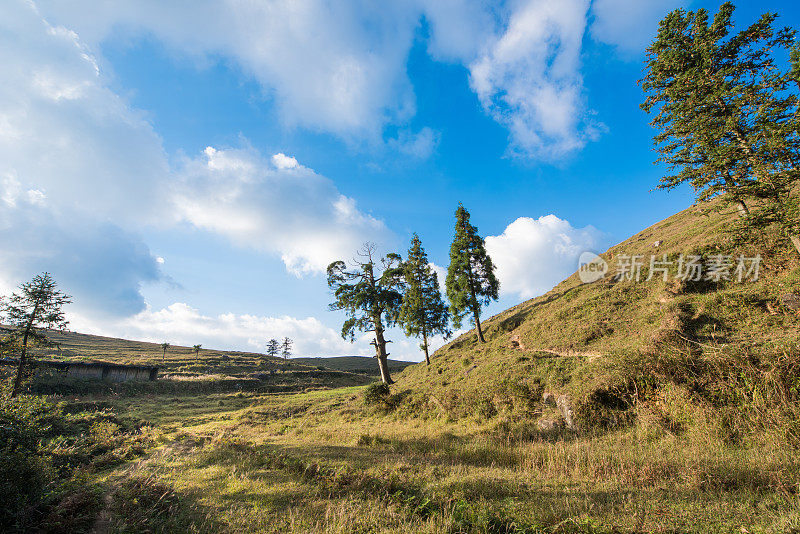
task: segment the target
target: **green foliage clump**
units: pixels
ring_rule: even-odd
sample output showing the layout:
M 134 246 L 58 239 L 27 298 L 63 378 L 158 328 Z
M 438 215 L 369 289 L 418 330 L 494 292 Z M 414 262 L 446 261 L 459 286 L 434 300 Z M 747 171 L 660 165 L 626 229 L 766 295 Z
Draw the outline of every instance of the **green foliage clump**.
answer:
M 363 395 L 364 403 L 369 406 L 375 406 L 383 403 L 388 398 L 391 393 L 389 386 L 384 383 L 374 383 L 366 387 Z
M 772 226 L 781 234 L 784 242 L 797 233 L 798 224 L 797 182 L 800 177 L 797 158 L 800 153 L 800 117 L 797 92 L 800 68 L 800 47 L 794 43 L 795 31 L 789 28 L 773 29 L 777 14 L 766 14 L 747 28 L 732 35 L 734 4 L 725 2 L 710 22 L 708 10 L 686 11 L 678 8 L 661 21 L 656 39 L 649 47 L 645 76 L 640 82 L 647 96 L 641 108 L 655 114 L 652 125 L 660 130 L 654 139 L 660 160 L 676 173 L 663 177 L 659 187 L 670 189 L 687 182 L 695 189 L 699 202 L 717 197 L 738 206 L 743 218 L 730 228 L 746 240 Z M 785 58 L 776 58 L 775 53 L 785 53 Z M 780 69 L 784 61 L 791 68 Z
M 0 530 L 24 529 L 28 522 L 28 514 L 44 502 L 53 489 L 50 485 L 54 474 L 53 469 L 48 457 L 41 455 L 40 440 L 49 432 L 54 419 L 62 416 L 58 407 L 34 397 L 23 396 L 12 399 L 2 395 L 0 399 L 0 496 Z

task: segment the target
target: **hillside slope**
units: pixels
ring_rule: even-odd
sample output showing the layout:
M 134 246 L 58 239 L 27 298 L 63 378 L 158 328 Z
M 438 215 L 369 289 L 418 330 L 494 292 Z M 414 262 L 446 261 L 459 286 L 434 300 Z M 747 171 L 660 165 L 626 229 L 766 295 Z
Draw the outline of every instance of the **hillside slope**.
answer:
M 380 376 L 379 369 L 375 358 L 362 356 L 341 356 L 339 357 L 308 357 L 292 358 L 291 362 L 315 367 L 320 366 L 330 369 L 366 374 L 372 376 Z M 401 371 L 407 367 L 414 364 L 414 362 L 388 359 L 389 370 L 393 373 Z
M 727 402 L 738 395 L 767 398 L 771 395 L 791 395 L 797 358 L 798 318 L 795 310 L 800 298 L 794 292 L 800 279 L 796 258 L 791 253 L 762 258 L 758 281 L 682 281 L 674 278 L 678 255 L 702 254 L 707 263 L 718 253 L 755 256 L 756 250 L 731 250 L 722 229 L 734 219 L 731 213 L 706 214 L 695 205 L 648 228 L 601 254 L 611 267 L 608 275 L 600 281 L 582 284 L 576 272 L 546 294 L 524 302 L 484 321 L 487 344 L 478 344 L 474 330 L 464 334 L 435 352 L 430 369 L 415 364 L 398 376 L 398 390 L 408 389 L 410 402 L 457 416 L 474 414 L 490 417 L 497 413 L 522 411 L 540 418 L 553 415 L 541 400 L 544 392 L 570 399 L 566 417 L 577 427 L 616 424 L 633 418 L 640 401 L 666 395 L 669 388 L 678 387 L 678 394 L 694 407 L 729 407 L 740 411 L 743 406 Z M 627 255 L 644 256 L 640 280 L 615 280 L 616 264 Z M 658 275 L 647 281 L 650 254 L 676 261 L 666 282 Z

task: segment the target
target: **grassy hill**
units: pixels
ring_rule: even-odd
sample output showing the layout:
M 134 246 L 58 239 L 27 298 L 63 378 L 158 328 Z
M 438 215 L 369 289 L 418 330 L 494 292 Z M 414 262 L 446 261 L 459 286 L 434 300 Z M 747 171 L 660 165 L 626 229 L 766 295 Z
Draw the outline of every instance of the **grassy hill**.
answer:
M 318 386 L 194 391 L 155 391 L 147 395 L 81 395 L 56 406 L 25 396 L 16 404 L 0 396 L 0 416 L 23 434 L 39 436 L 12 462 L 0 462 L 0 481 L 30 480 L 29 471 L 43 473 L 40 482 L 4 486 L 20 503 L 17 509 L 31 531 L 115 532 L 348 532 L 511 533 L 800 533 L 800 352 L 797 348 L 800 271 L 793 251 L 765 253 L 758 282 L 600 281 L 583 285 L 574 274 L 544 296 L 522 303 L 485 321 L 488 343 L 478 344 L 472 331 L 436 351 L 431 366 L 413 364 L 395 375 L 397 383 L 387 390 L 377 384 L 323 390 Z M 724 229 L 731 215 L 707 215 L 692 207 L 637 234 L 602 254 L 613 266 L 622 254 L 715 254 L 730 249 Z M 168 384 L 194 381 L 193 374 L 213 369 L 227 374 L 218 380 L 244 380 L 261 366 L 301 365 L 251 354 L 204 351 L 198 363 L 187 347 L 176 347 L 167 353 Z M 160 346 L 68 334 L 62 347 L 68 357 L 159 363 Z M 41 496 L 32 508 L 27 492 Z M 294 375 L 276 371 L 275 381 Z
M 659 274 L 647 282 L 650 254 L 677 262 L 679 255 L 697 254 L 708 260 L 716 254 L 755 256 L 756 249 L 731 250 L 724 228 L 732 222 L 733 214 L 706 214 L 698 207 L 692 207 L 646 229 L 600 255 L 611 265 L 611 273 L 600 281 L 584 285 L 575 273 L 541 297 L 531 299 L 484 321 L 487 343 L 479 344 L 472 330 L 436 351 L 430 371 L 423 366 L 413 366 L 398 376 L 398 389 L 408 389 L 410 402 L 433 406 L 455 417 L 473 413 L 493 414 L 515 409 L 528 410 L 534 418 L 552 416 L 540 401 L 543 393 L 569 398 L 575 417 L 575 425 L 587 430 L 598 424 L 606 426 L 636 417 L 636 406 L 647 400 L 665 421 L 681 417 L 657 399 L 665 395 L 680 395 L 692 408 L 725 415 L 719 423 L 735 427 L 745 419 L 778 417 L 770 408 L 793 409 L 781 396 L 794 395 L 800 326 L 794 301 L 800 291 L 800 271 L 796 255 L 790 250 L 762 257 L 758 281 L 679 281 L 671 275 L 665 283 Z M 622 255 L 641 255 L 645 258 L 640 281 L 614 279 L 614 267 Z M 739 433 L 739 427 L 719 430 L 724 433 Z M 755 404 L 741 404 L 748 394 Z
M 329 369 L 334 369 L 344 371 L 367 374 L 373 376 L 379 376 L 379 370 L 375 359 L 371 357 L 355 356 L 343 356 L 341 357 L 313 358 L 294 358 L 290 361 L 301 364 L 312 366 L 322 366 Z M 415 363 L 412 362 L 388 359 L 388 364 L 389 368 L 392 373 L 398 372 Z

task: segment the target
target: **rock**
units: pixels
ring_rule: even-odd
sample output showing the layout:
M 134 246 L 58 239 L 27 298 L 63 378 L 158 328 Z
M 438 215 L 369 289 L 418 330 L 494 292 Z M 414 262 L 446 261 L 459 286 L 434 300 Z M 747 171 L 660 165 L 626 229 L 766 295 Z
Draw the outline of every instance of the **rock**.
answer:
M 542 418 L 537 421 L 537 428 L 541 431 L 550 431 L 554 430 L 563 426 L 563 421 L 558 419 L 548 418 Z
M 565 395 L 559 395 L 556 400 L 556 405 L 559 409 L 564 419 L 564 423 L 566 427 L 571 430 L 575 429 L 573 421 L 573 410 L 569 398 Z
M 788 293 L 781 296 L 780 299 L 781 304 L 792 311 L 796 311 L 800 310 L 800 295 L 793 293 Z
M 555 407 L 556 405 L 556 401 L 555 397 L 552 393 L 548 392 L 544 392 L 542 396 L 542 401 L 544 405 Z
M 510 348 L 513 349 L 518 349 L 523 350 L 525 349 L 525 345 L 521 342 L 519 334 L 515 334 L 510 337 Z
M 662 240 L 658 240 L 653 243 L 653 247 L 658 248 L 663 242 Z

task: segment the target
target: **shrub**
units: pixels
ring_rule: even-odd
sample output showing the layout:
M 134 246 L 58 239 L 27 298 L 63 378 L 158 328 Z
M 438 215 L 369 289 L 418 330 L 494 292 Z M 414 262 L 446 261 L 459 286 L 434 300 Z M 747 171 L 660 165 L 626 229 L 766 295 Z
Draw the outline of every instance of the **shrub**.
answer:
M 364 401 L 366 405 L 373 406 L 383 404 L 390 394 L 390 389 L 388 385 L 383 383 L 373 383 L 366 387 L 364 394 Z
M 53 470 L 49 457 L 40 454 L 40 439 L 52 429 L 54 419 L 62 416 L 61 407 L 34 397 L 22 396 L 12 399 L 2 396 L 0 400 L 0 493 L 3 497 L 0 501 L 0 530 L 26 529 L 28 519 L 28 515 L 45 500 L 49 489 L 49 482 L 53 477 Z

